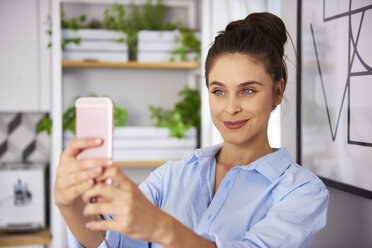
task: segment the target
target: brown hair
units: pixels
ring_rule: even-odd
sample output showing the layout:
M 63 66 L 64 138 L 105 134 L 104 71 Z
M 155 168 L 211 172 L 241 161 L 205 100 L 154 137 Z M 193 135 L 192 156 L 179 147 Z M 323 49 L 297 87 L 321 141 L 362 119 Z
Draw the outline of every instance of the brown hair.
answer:
M 284 46 L 287 40 L 287 33 L 285 25 L 279 17 L 267 12 L 260 13 L 253 13 L 244 18 L 246 19 L 234 21 L 228 24 L 225 30 L 220 32 L 215 38 L 215 40 L 208 52 L 205 64 L 205 75 L 207 87 L 208 87 L 208 76 L 211 68 L 218 57 L 224 54 L 231 53 L 237 53 L 246 54 L 263 63 L 266 71 L 272 77 L 273 83 L 273 88 L 274 90 L 276 85 L 283 77 L 284 83 L 284 91 L 287 80 L 287 68 L 283 57 L 284 55 Z

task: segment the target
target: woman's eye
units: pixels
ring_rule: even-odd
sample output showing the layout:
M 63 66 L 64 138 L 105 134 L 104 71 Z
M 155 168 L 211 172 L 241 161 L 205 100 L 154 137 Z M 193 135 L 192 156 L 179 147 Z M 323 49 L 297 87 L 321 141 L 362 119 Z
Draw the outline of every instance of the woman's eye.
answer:
M 221 90 L 215 90 L 211 92 L 213 93 L 211 94 L 214 94 L 218 96 L 220 96 L 224 94 L 225 93 Z
M 243 95 L 249 95 L 255 92 L 256 91 L 254 91 L 250 89 L 244 89 L 242 92 Z

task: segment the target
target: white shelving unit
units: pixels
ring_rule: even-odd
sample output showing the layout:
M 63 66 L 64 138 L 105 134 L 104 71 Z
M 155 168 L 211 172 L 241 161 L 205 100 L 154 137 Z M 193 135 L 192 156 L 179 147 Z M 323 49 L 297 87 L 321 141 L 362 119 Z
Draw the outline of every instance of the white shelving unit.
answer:
M 142 70 L 141 72 L 151 71 L 154 77 L 162 72 L 166 72 L 173 75 L 178 72 L 182 77 L 186 77 L 186 80 L 191 87 L 196 87 L 198 84 L 195 75 L 200 75 L 200 63 L 189 62 L 187 63 L 139 63 L 135 62 L 121 63 L 111 63 L 64 61 L 61 60 L 61 31 L 59 25 L 53 25 L 52 69 L 52 79 L 53 83 L 52 92 L 52 116 L 53 120 L 52 143 L 52 150 L 50 174 L 50 178 L 51 188 L 54 184 L 55 174 L 62 148 L 63 137 L 62 136 L 62 122 L 63 104 L 64 80 L 64 70 L 74 73 L 80 70 L 84 71 L 97 70 L 101 73 L 109 73 L 105 70 L 115 73 L 120 73 L 124 71 L 129 74 L 134 71 Z M 65 224 L 58 210 L 53 203 L 53 196 L 51 196 L 51 215 L 50 219 L 51 225 L 50 229 L 52 236 L 50 247 L 67 247 L 65 233 L 66 229 Z M 120 4 L 127 5 L 132 2 L 129 0 L 110 1 L 96 0 L 57 0 L 52 2 L 52 23 L 60 23 L 61 4 L 100 5 L 109 5 L 116 2 Z M 197 28 L 197 21 L 194 16 L 197 16 L 196 0 L 163 0 L 164 4 L 171 7 L 179 7 L 186 8 L 188 13 L 188 26 L 192 28 Z M 153 163 L 137 161 L 137 163 L 132 163 L 116 162 L 117 165 L 123 167 L 131 167 L 135 166 L 146 167 L 153 166 L 155 162 L 159 165 L 164 161 L 151 161 Z M 146 2 L 146 0 L 139 0 L 134 3 L 141 4 Z

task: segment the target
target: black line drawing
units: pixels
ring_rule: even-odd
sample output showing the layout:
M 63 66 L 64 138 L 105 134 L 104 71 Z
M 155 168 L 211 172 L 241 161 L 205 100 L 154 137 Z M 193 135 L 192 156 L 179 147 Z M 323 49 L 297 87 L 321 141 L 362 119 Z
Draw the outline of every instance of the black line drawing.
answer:
M 325 100 L 326 110 L 327 117 L 331 135 L 332 141 L 336 140 L 337 133 L 344 103 L 346 97 L 346 93 L 348 93 L 347 122 L 347 143 L 355 145 L 372 147 L 372 142 L 366 142 L 351 140 L 350 136 L 350 132 L 351 126 L 350 127 L 351 114 L 350 101 L 351 103 L 350 95 L 351 89 L 350 82 L 351 77 L 366 76 L 366 75 L 371 76 L 372 74 L 372 67 L 367 64 L 362 58 L 358 50 L 358 45 L 360 34 L 362 27 L 365 14 L 366 11 L 372 9 L 372 4 L 364 7 L 353 10 L 351 10 L 352 2 L 351 0 L 349 1 L 349 5 L 348 12 L 343 13 L 328 17 L 325 16 L 326 0 L 323 0 L 323 22 L 327 22 L 330 21 L 347 16 L 348 16 L 348 70 L 347 77 L 337 118 L 335 129 L 333 129 L 332 121 L 331 121 L 328 102 L 327 101 L 327 96 L 325 90 L 323 78 L 322 71 L 319 59 L 315 33 L 314 29 L 312 24 L 310 24 L 310 29 L 317 63 L 318 71 L 320 78 L 324 100 Z M 359 25 L 357 34 L 355 39 L 352 31 L 351 19 L 352 15 L 358 14 L 362 13 Z M 352 67 L 355 57 L 356 55 L 359 61 L 365 69 L 365 71 L 351 72 Z M 352 47 L 353 49 L 352 56 L 350 53 Z

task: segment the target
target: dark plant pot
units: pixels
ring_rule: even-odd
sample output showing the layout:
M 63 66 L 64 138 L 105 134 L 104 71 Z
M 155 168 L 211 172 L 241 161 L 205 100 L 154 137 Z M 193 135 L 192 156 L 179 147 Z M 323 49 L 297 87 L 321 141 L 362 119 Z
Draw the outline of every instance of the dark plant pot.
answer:
M 137 50 L 136 52 L 137 48 L 136 50 L 137 46 L 137 42 L 132 44 L 131 44 L 128 49 L 129 49 L 128 56 L 129 54 L 129 61 L 137 61 Z

